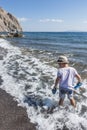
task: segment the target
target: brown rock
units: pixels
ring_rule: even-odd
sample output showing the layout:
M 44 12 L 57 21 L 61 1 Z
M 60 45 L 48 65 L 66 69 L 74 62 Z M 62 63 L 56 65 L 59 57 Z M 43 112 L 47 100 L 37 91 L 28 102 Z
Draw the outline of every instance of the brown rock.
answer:
M 4 9 L 0 8 L 0 32 L 8 32 L 15 31 L 22 32 L 22 28 L 19 23 L 16 17 L 15 17 L 10 13 L 6 12 Z

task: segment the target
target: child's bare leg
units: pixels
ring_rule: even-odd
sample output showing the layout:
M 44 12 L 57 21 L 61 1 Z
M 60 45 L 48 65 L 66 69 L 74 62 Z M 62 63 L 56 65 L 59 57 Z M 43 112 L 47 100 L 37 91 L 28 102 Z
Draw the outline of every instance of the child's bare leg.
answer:
M 74 98 L 73 98 L 69 100 L 71 101 L 70 102 L 73 107 L 76 107 L 76 103 Z
M 63 103 L 64 99 L 60 98 L 59 103 L 59 105 L 63 106 Z

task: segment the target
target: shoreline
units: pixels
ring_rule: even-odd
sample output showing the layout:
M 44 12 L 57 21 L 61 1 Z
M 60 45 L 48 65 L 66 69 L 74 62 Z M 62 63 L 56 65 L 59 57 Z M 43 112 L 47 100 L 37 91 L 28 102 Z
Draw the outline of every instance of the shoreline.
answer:
M 11 96 L 3 90 L 0 88 L 0 130 L 8 130 L 6 129 L 11 130 L 36 130 L 36 124 L 31 123 L 29 118 L 28 117 L 25 109 L 20 106 L 17 106 L 17 101 L 14 101 L 12 96 Z

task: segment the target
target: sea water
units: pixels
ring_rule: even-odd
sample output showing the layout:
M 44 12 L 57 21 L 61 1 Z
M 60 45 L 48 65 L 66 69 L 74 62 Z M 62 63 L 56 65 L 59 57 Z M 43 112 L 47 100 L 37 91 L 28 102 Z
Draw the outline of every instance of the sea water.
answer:
M 3 89 L 8 93 L 14 97 L 14 100 L 18 101 L 18 105 L 25 107 L 29 118 L 31 119 L 31 121 L 37 124 L 37 130 L 66 130 L 64 129 L 71 130 L 86 130 L 87 128 L 87 99 L 79 95 L 75 94 L 75 98 L 77 103 L 77 110 L 74 110 L 66 96 L 64 104 L 64 108 L 60 108 L 58 105 L 58 99 L 59 101 L 58 93 L 59 95 L 59 90 L 57 90 L 57 94 L 53 95 L 51 90 L 55 80 L 57 72 L 58 67 L 57 60 L 58 56 L 63 54 L 67 56 L 68 57 L 70 62 L 70 66 L 71 66 L 75 67 L 82 78 L 83 86 L 85 90 L 83 94 L 86 96 L 87 94 L 87 78 L 86 80 L 87 74 L 87 33 L 75 32 L 25 32 L 23 37 L 21 38 L 14 38 L 0 39 L 0 76 L 3 82 L 2 83 L 0 87 Z

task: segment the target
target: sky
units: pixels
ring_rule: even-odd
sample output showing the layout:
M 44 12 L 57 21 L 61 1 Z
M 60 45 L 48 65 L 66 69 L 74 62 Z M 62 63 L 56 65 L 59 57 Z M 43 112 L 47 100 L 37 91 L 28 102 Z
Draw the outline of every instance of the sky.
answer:
M 36 32 L 53 32 L 70 31 L 87 31 L 87 0 L 0 0 L 0 7 L 1 7 L 5 10 L 13 15 L 18 19 L 20 24 L 22 27 L 23 31 Z

